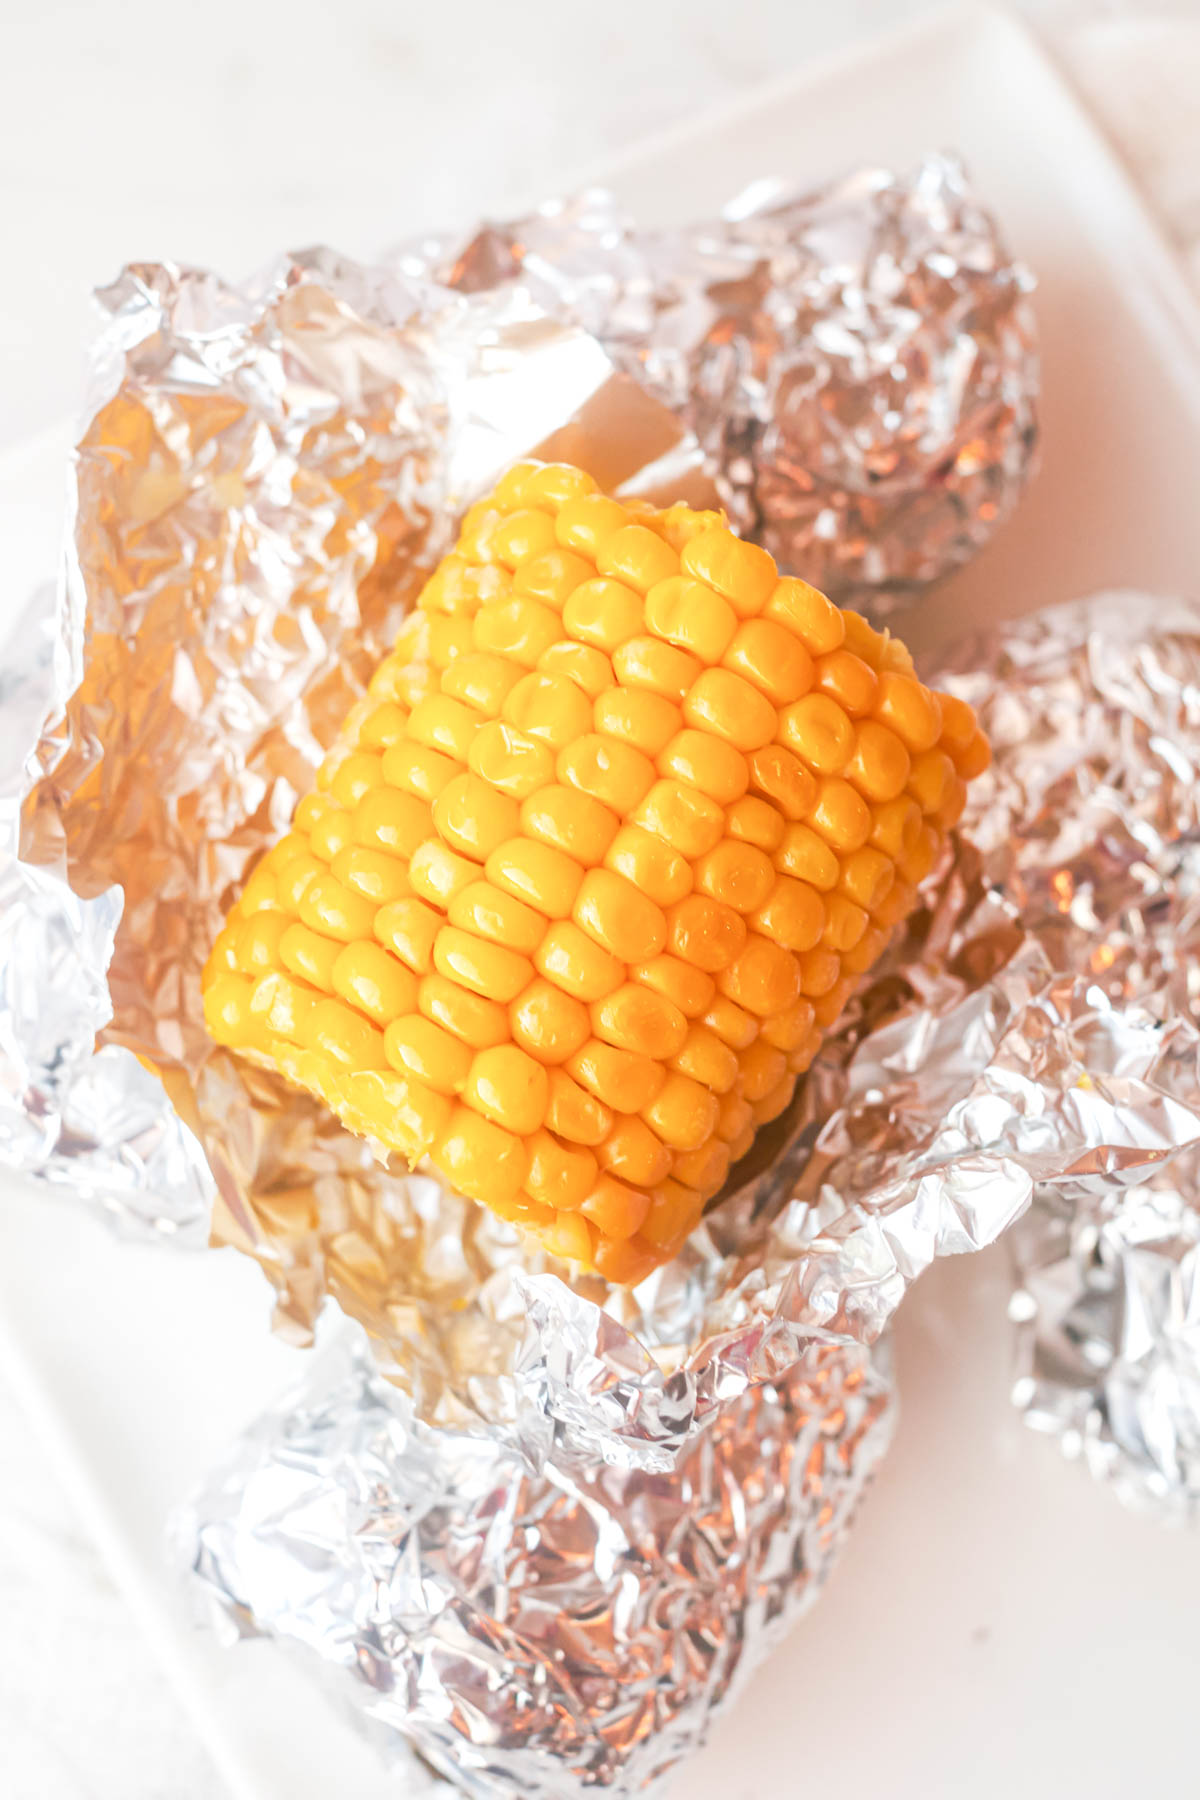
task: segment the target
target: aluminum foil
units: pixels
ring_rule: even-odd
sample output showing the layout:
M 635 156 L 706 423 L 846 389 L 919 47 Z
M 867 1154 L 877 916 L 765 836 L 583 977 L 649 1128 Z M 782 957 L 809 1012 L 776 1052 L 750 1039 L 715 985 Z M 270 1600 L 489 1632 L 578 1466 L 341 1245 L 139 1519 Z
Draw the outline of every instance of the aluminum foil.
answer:
M 1146 934 L 1096 930 L 1089 907 L 1148 881 L 1142 857 L 1157 844 L 1168 884 L 1187 850 L 1195 788 L 1183 741 L 1200 688 L 1188 675 L 1200 614 L 1119 596 L 1017 626 L 957 659 L 978 671 L 949 678 L 978 699 L 996 738 L 996 769 L 973 803 L 969 833 L 929 887 L 928 901 L 847 1027 L 815 1063 L 786 1165 L 717 1206 L 678 1260 L 628 1296 L 583 1294 L 548 1272 L 496 1268 L 464 1304 L 468 1321 L 507 1293 L 523 1324 L 504 1368 L 492 1364 L 488 1428 L 423 1416 L 421 1387 L 383 1381 L 359 1348 L 340 1346 L 309 1388 L 250 1433 L 180 1521 L 181 1554 L 227 1627 L 269 1633 L 320 1658 L 378 1732 L 407 1740 L 473 1795 L 542 1797 L 643 1791 L 702 1736 L 708 1717 L 770 1643 L 769 1619 L 785 1624 L 811 1600 L 888 1433 L 885 1324 L 931 1258 L 976 1249 L 1049 1198 L 1079 1219 L 1159 1191 L 1168 1169 L 1182 1185 L 1200 1150 L 1200 1040 L 1190 1019 L 1148 1001 Z M 1170 892 L 1155 953 L 1174 977 L 1190 979 L 1171 951 Z M 1176 1341 L 1159 1340 L 1158 1382 L 1195 1316 L 1171 1309 Z M 424 1343 L 435 1322 L 412 1294 L 412 1342 Z M 1140 762 L 1177 802 L 1169 829 L 1151 779 Z M 1142 1282 L 1139 1324 L 1149 1326 L 1154 1285 Z
M 471 294 L 524 281 L 548 311 L 580 324 L 602 342 L 615 362 L 673 410 L 696 433 L 730 516 L 787 566 L 837 596 L 874 589 L 876 608 L 967 560 L 1009 515 L 1035 465 L 1039 377 L 1030 275 L 1009 253 L 994 221 L 975 197 L 960 163 L 950 156 L 928 156 L 908 176 L 866 168 L 811 192 L 792 193 L 773 182 L 757 182 L 716 220 L 669 232 L 642 231 L 600 191 L 461 238 L 408 246 L 399 265 Z
M 1000 679 L 991 687 L 978 677 L 966 684 L 999 748 L 996 773 L 974 828 L 993 880 L 1005 883 L 1056 969 L 1084 982 L 1099 1001 L 1156 1033 L 1174 1065 L 1173 1088 L 1191 1109 L 1200 1086 L 1200 608 L 1127 592 L 1046 613 L 963 653 L 962 660 L 994 666 Z M 1011 1238 L 1020 1283 L 1011 1308 L 1018 1323 L 1020 1368 L 1013 1395 L 1032 1427 L 1050 1432 L 1129 1502 L 1173 1518 L 1195 1517 L 1200 1500 L 1200 1156 L 1177 1146 L 1150 1163 L 1140 1159 L 1037 1187 L 1034 1205 Z

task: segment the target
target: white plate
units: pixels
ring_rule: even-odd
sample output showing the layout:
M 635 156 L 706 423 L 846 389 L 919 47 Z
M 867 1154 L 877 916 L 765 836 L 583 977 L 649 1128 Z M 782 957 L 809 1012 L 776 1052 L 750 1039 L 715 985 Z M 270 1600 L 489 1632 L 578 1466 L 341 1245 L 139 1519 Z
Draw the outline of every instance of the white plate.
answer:
M 677 1787 L 692 1800 L 772 1800 L 799 1790 L 887 1795 L 887 1800 L 1005 1800 L 1193 1791 L 1194 1606 L 1200 1547 L 1132 1517 L 1021 1427 L 1006 1405 L 1009 1353 L 1002 1252 L 937 1267 L 900 1319 L 903 1420 L 898 1440 L 828 1593 L 722 1720 Z M 998 542 L 922 610 L 924 639 L 952 620 L 1014 612 L 1111 584 L 1195 591 L 1200 539 L 1193 473 L 1200 464 L 1200 320 L 1181 276 L 1121 170 L 1048 63 L 1020 28 L 997 14 L 971 9 L 814 70 L 588 175 L 607 180 L 643 219 L 668 220 L 709 211 L 744 180 L 770 172 L 807 182 L 869 160 L 905 165 L 929 148 L 959 148 L 1018 251 L 1037 270 L 1045 366 L 1045 462 L 1036 488 Z M 76 1209 L 20 1191 L 0 1211 L 0 1355 L 25 1392 L 131 1599 L 235 1793 L 258 1800 L 382 1800 L 398 1788 L 285 1659 L 259 1644 L 228 1654 L 194 1633 L 159 1549 L 164 1515 L 227 1439 L 303 1361 L 265 1333 L 266 1289 L 254 1269 L 228 1252 L 193 1259 L 120 1245 Z M 30 580 L 49 572 L 66 432 L 0 465 L 0 531 Z

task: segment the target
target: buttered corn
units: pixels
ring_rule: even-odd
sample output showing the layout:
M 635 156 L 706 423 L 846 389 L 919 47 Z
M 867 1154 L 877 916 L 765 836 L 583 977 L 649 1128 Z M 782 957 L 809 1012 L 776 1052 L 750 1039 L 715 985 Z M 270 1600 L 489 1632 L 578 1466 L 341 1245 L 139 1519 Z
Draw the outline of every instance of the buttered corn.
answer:
M 769 555 L 732 535 L 719 514 L 618 504 L 577 468 L 521 463 L 466 517 L 457 547 L 438 568 L 283 839 L 258 864 L 230 915 L 204 973 L 205 1014 L 213 1037 L 322 1098 L 349 1127 L 416 1161 L 427 1157 L 457 1188 L 534 1231 L 551 1251 L 623 1283 L 638 1279 L 677 1250 L 760 1126 L 779 1115 L 852 990 L 910 908 L 989 753 L 970 707 L 917 681 L 906 649 L 797 579 L 780 578 Z

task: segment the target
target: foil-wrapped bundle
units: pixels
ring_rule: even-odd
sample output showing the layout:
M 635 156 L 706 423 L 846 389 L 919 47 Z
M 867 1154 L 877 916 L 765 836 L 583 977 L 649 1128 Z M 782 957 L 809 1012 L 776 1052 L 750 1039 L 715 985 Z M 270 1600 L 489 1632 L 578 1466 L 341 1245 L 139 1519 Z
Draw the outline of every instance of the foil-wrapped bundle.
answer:
M 1200 612 L 1192 606 L 1128 592 L 1050 611 L 964 650 L 960 660 L 990 671 L 965 683 L 998 750 L 991 791 L 974 826 L 993 880 L 1005 884 L 1054 967 L 1157 1035 L 1175 1067 L 1174 1089 L 1192 1107 L 1200 1090 Z M 1148 1166 L 1138 1159 L 1077 1171 L 1069 1183 L 1039 1184 L 1032 1209 L 1011 1237 L 1019 1280 L 1012 1313 L 1018 1322 L 1020 1370 L 1013 1395 L 1032 1427 L 1053 1433 L 1125 1499 L 1172 1517 L 1192 1517 L 1200 1504 L 1200 1231 L 1196 1153 L 1176 1147 Z
M 723 218 L 668 232 L 642 231 L 602 193 L 589 193 L 515 221 L 490 224 L 468 239 L 412 245 L 400 253 L 400 266 L 472 294 L 523 281 L 547 310 L 595 334 L 615 361 L 694 430 L 728 513 L 742 531 L 764 543 L 778 561 L 838 598 L 855 591 L 916 588 L 967 560 L 1009 515 L 1035 466 L 1039 377 L 1030 275 L 1009 254 L 994 221 L 974 195 L 959 161 L 930 155 L 908 176 L 869 168 L 799 195 L 762 181 L 729 205 Z

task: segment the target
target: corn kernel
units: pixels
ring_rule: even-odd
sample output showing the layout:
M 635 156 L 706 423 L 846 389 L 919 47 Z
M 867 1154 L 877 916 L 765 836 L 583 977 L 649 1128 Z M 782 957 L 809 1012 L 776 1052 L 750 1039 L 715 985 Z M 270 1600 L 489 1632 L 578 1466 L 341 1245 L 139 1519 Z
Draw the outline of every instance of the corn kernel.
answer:
M 330 874 L 322 874 L 306 885 L 299 907 L 301 922 L 328 937 L 350 942 L 369 934 L 375 913 L 373 905 L 362 896 L 345 887 Z
M 778 727 L 781 741 L 819 775 L 835 775 L 845 768 L 854 751 L 854 729 L 846 712 L 835 700 L 824 694 L 810 693 L 781 712 Z
M 613 1116 L 609 1108 L 579 1085 L 561 1068 L 553 1067 L 548 1074 L 548 1097 L 545 1122 L 548 1129 L 568 1142 L 593 1148 L 604 1142 L 612 1128 Z
M 446 911 L 454 895 L 479 877 L 478 864 L 461 856 L 435 838 L 429 838 L 417 848 L 408 864 L 408 877 L 413 893 L 418 897 Z
M 512 1035 L 518 1045 L 545 1064 L 564 1063 L 591 1036 L 591 1024 L 586 1006 L 547 979 L 533 981 L 512 1004 L 509 1013 Z
M 486 1048 L 507 1041 L 509 1036 L 508 1014 L 502 1005 L 473 993 L 439 973 L 431 972 L 422 978 L 418 986 L 417 1004 L 422 1015 L 445 1029 L 464 1043 L 476 1049 Z
M 360 800 L 354 811 L 352 825 L 353 842 L 367 848 L 379 850 L 410 859 L 421 844 L 434 833 L 432 808 L 425 802 L 415 796 L 381 786 Z
M 613 656 L 612 667 L 619 683 L 625 687 L 650 691 L 671 702 L 681 703 L 701 671 L 702 665 L 698 658 L 667 643 L 643 636 L 624 642 Z
M 773 740 L 778 724 L 778 711 L 771 701 L 742 676 L 723 668 L 710 668 L 702 674 L 685 699 L 683 709 L 685 720 L 698 730 L 712 732 L 744 753 L 762 748 Z M 749 775 L 743 767 L 743 791 Z
M 676 574 L 679 568 L 679 557 L 662 538 L 645 526 L 633 523 L 614 533 L 606 539 L 597 558 L 597 566 L 602 575 L 616 578 L 645 595 L 650 588 Z
M 585 1149 L 571 1149 L 559 1143 L 545 1129 L 540 1129 L 527 1141 L 528 1168 L 525 1189 L 536 1202 L 550 1206 L 556 1211 L 576 1211 L 594 1187 L 597 1171 L 597 1158 Z
M 605 866 L 622 876 L 659 906 L 665 907 L 686 896 L 693 884 L 691 864 L 660 838 L 632 824 L 618 830 L 604 858 Z
M 321 999 L 303 1026 L 303 1040 L 342 1067 L 359 1070 L 386 1067 L 382 1034 L 348 1006 L 336 999 Z
M 621 739 L 653 759 L 682 728 L 682 715 L 678 707 L 654 692 L 643 689 L 613 686 L 596 697 L 593 721 L 598 732 Z
M 777 707 L 787 706 L 809 691 L 813 680 L 813 662 L 807 650 L 792 631 L 771 619 L 755 618 L 741 623 L 724 655 L 725 666 L 747 680 Z
M 545 513 L 534 509 L 523 509 L 506 514 L 492 536 L 491 551 L 496 560 L 510 570 L 515 568 L 529 558 L 535 557 L 555 546 L 555 521 Z
M 715 1032 L 703 1025 L 693 1025 L 688 1032 L 685 1041 L 671 1061 L 671 1067 L 700 1083 L 714 1094 L 719 1095 L 731 1088 L 738 1077 L 739 1067 L 737 1054 Z
M 384 1042 L 387 1059 L 398 1072 L 412 1074 L 438 1093 L 453 1095 L 462 1089 L 472 1068 L 473 1054 L 468 1046 L 437 1024 L 419 1014 L 392 1020 L 385 1030 Z
M 281 942 L 289 927 L 289 918 L 287 914 L 275 912 L 253 914 L 238 930 L 236 940 L 236 962 L 239 969 L 249 975 L 268 972 L 277 966 L 280 956 Z
M 820 941 L 828 948 L 840 954 L 852 950 L 861 939 L 868 925 L 868 916 L 865 910 L 839 893 L 834 893 L 826 899 L 826 924 Z
M 821 895 L 814 886 L 803 880 L 780 875 L 767 899 L 753 915 L 751 921 L 756 930 L 783 948 L 792 951 L 803 951 L 811 948 L 820 941 L 826 922 L 826 907 Z
M 560 751 L 557 760 L 558 780 L 599 800 L 620 817 L 632 812 L 654 784 L 654 767 L 646 756 L 632 746 L 601 734 L 588 731 Z
M 745 1049 L 759 1035 L 761 1021 L 724 995 L 715 998 L 703 1016 L 701 1023 L 715 1032 L 721 1040 L 735 1050 Z
M 586 868 L 602 860 L 617 833 L 618 821 L 615 813 L 590 796 L 575 789 L 551 783 L 526 799 L 521 808 L 520 818 L 522 829 L 527 836 L 548 844 L 570 856 Z
M 589 1003 L 615 991 L 622 983 L 625 973 L 623 963 L 571 920 L 562 920 L 549 927 L 536 953 L 535 962 L 538 971 L 550 982 L 575 998 Z
M 668 998 L 689 1019 L 703 1013 L 715 994 L 715 983 L 710 975 L 685 960 L 664 953 L 644 964 L 632 966 L 629 971 L 631 979 Z
M 954 763 L 944 751 L 934 748 L 921 754 L 913 761 L 906 789 L 917 801 L 923 812 L 928 815 L 937 813 L 957 777 Z
M 383 1025 L 405 1013 L 410 1013 L 416 1004 L 417 982 L 412 973 L 378 944 L 369 941 L 345 945 L 331 970 L 331 985 L 340 997 L 367 1014 L 375 1023 Z
M 529 674 L 512 689 L 504 704 L 503 717 L 525 735 L 544 741 L 555 751 L 570 744 L 590 728 L 592 707 L 587 695 L 566 673 L 549 673 L 539 670 Z
M 720 806 L 734 802 L 745 793 L 748 782 L 747 762 L 735 746 L 700 730 L 686 729 L 671 740 L 659 755 L 657 766 L 661 775 L 687 784 L 709 797 Z
M 708 896 L 692 894 L 670 909 L 667 918 L 670 950 L 675 956 L 707 973 L 714 974 L 727 967 L 742 952 L 747 934 L 744 921 L 734 909 Z
M 459 763 L 466 763 L 478 720 L 478 714 L 472 707 L 446 693 L 437 693 L 425 698 L 414 708 L 409 721 L 409 734 L 413 741 L 444 753 Z
M 440 914 L 414 895 L 378 908 L 373 920 L 373 932 L 379 943 L 396 955 L 409 968 L 417 973 L 425 973 L 432 965 L 434 945 L 443 922 Z
M 359 729 L 358 742 L 361 748 L 380 750 L 387 749 L 404 738 L 408 720 L 408 711 L 394 702 L 388 701 L 370 707 Z M 298 808 L 295 822 L 304 825 Z
M 875 715 L 881 722 L 893 730 L 911 752 L 918 754 L 933 747 L 940 735 L 942 724 L 941 708 L 937 698 L 914 677 L 896 673 L 885 673 L 879 677 Z
M 566 677 L 592 702 L 612 685 L 614 668 L 607 654 L 599 648 L 566 638 L 547 649 L 539 661 L 538 668 L 540 672 L 552 677 Z
M 562 615 L 563 626 L 574 639 L 610 653 L 643 629 L 643 610 L 641 596 L 634 589 L 614 580 L 594 579 L 580 585 L 565 604 Z
M 818 658 L 814 666 L 813 687 L 833 700 L 854 720 L 869 714 L 877 699 L 878 685 L 876 675 L 869 665 L 849 649 L 844 647 Z
M 890 857 L 893 862 L 913 846 L 918 838 L 922 821 L 920 808 L 910 796 L 904 795 L 874 808 L 870 845 Z
M 567 502 L 597 491 L 596 480 L 584 471 L 566 463 L 555 463 L 542 465 L 529 465 L 535 472 L 525 477 L 522 496 L 527 504 L 545 505 L 556 511 L 560 510 Z
M 686 1016 L 670 999 L 636 982 L 628 982 L 591 1006 L 591 1026 L 597 1038 L 614 1047 L 641 1052 L 650 1057 L 666 1059 L 675 1054 L 683 1042 L 688 1030 Z
M 342 943 L 330 940 L 302 925 L 297 923 L 289 925 L 280 942 L 279 955 L 284 967 L 326 993 L 333 993 L 333 967 L 345 947 Z M 278 915 L 287 920 L 291 915 Z
M 439 972 L 475 993 L 502 1003 L 512 1000 L 533 979 L 533 966 L 527 958 L 498 944 L 487 943 L 456 927 L 445 925 L 437 935 L 433 951 L 434 964 Z
M 775 859 L 776 867 L 783 872 L 807 883 L 822 893 L 832 890 L 839 880 L 841 866 L 837 856 L 824 837 L 818 835 L 809 825 L 795 824 L 787 827 Z
M 485 939 L 506 945 L 526 955 L 532 955 L 537 949 L 546 931 L 546 920 L 539 912 L 489 882 L 481 880 L 470 883 L 452 899 L 447 914 L 450 923 Z
M 718 976 L 718 987 L 722 993 L 758 1016 L 765 1017 L 783 1010 L 795 1002 L 801 992 L 801 969 L 804 960 L 757 934 L 751 934 L 741 954 Z
M 596 1161 L 607 1172 L 623 1182 L 647 1189 L 664 1180 L 671 1172 L 672 1155 L 670 1151 L 639 1117 L 632 1115 L 616 1117 L 612 1130 L 596 1152 Z
M 497 655 L 474 653 L 457 658 L 441 675 L 440 683 L 442 694 L 455 700 L 487 718 L 498 718 L 508 696 L 524 675 L 522 668 Z
M 618 532 L 629 522 L 629 515 L 619 503 L 599 493 L 591 493 L 566 501 L 557 515 L 556 536 L 559 544 L 595 561 L 606 539 Z
M 873 912 L 885 897 L 895 878 L 895 868 L 890 858 L 874 848 L 866 846 L 842 858 L 839 889 L 849 899 L 869 912 Z
M 892 800 L 902 792 L 909 777 L 910 759 L 908 751 L 895 733 L 874 720 L 865 719 L 857 727 L 853 754 L 845 767 L 845 776 L 867 800 L 875 802 Z
M 534 793 L 554 778 L 554 755 L 546 744 L 527 736 L 501 720 L 495 719 L 480 727 L 472 744 L 469 756 L 469 768 L 473 773 L 503 794 L 519 801 Z
M 802 998 L 785 1011 L 778 1013 L 763 1023 L 761 1034 L 764 1041 L 787 1054 L 801 1047 L 809 1038 L 813 1029 L 815 1015 L 812 1001 Z
M 523 1187 L 528 1165 L 527 1151 L 519 1139 L 464 1105 L 457 1105 L 433 1150 L 433 1160 L 459 1191 L 475 1199 L 515 1199 Z
M 514 592 L 527 595 L 560 612 L 566 601 L 579 585 L 593 576 L 593 566 L 586 559 L 572 552 L 556 547 L 523 561 L 517 567 L 514 578 Z
M 352 815 L 340 807 L 331 807 L 313 826 L 310 841 L 312 848 L 320 858 L 331 864 L 352 841 L 353 823 Z
M 548 845 L 515 836 L 499 847 L 487 858 L 486 873 L 491 882 L 529 904 L 550 919 L 564 919 L 570 914 L 583 876 L 583 868 L 562 852 Z
M 595 1230 L 577 1211 L 550 1211 L 548 1223 L 537 1222 L 536 1228 L 541 1241 L 550 1254 L 568 1262 L 573 1262 L 588 1268 L 593 1262 L 597 1235 Z M 527 1181 L 526 1193 L 531 1192 Z
M 816 799 L 817 785 L 815 776 L 791 751 L 775 743 L 753 753 L 747 760 L 751 789 L 772 801 L 785 820 L 797 821 L 805 817 Z
M 540 1062 L 515 1045 L 507 1044 L 480 1051 L 473 1060 L 463 1093 L 466 1103 L 517 1136 L 528 1136 L 540 1127 L 545 1115 L 549 1089 L 546 1071 Z
M 465 771 L 442 791 L 433 807 L 433 821 L 439 836 L 453 848 L 482 863 L 501 845 L 520 831 L 521 809 L 511 796 L 499 792 L 477 775 Z
M 651 1195 L 648 1213 L 640 1228 L 640 1236 L 660 1252 L 673 1253 L 681 1245 L 699 1219 L 702 1208 L 699 1196 L 686 1186 L 667 1179 L 657 1186 Z
M 873 824 L 871 812 L 862 798 L 848 782 L 835 778 L 827 778 L 819 783 L 817 800 L 808 816 L 809 825 L 838 852 L 843 853 L 858 849 L 868 840 Z
M 767 901 L 777 878 L 772 862 L 762 850 L 733 839 L 725 839 L 694 864 L 695 887 L 699 892 L 742 913 L 753 912 Z
M 666 1076 L 656 1097 L 643 1111 L 642 1117 L 663 1143 L 674 1150 L 687 1151 L 699 1148 L 714 1132 L 718 1111 L 718 1102 L 714 1093 L 686 1075 L 673 1071 Z
M 581 1212 L 596 1226 L 605 1242 L 620 1242 L 635 1235 L 649 1210 L 649 1196 L 619 1181 L 607 1174 L 602 1174 L 581 1208 Z
M 567 1062 L 567 1069 L 577 1082 L 615 1112 L 628 1113 L 637 1112 L 650 1103 L 663 1085 L 665 1074 L 662 1064 L 649 1056 L 610 1045 L 593 1038 L 583 1045 Z
M 718 663 L 732 642 L 737 630 L 737 617 L 732 607 L 703 583 L 676 575 L 652 587 L 645 597 L 645 623 L 660 639 L 708 664 Z
M 625 963 L 642 963 L 659 954 L 665 946 L 667 926 L 662 909 L 621 876 L 606 868 L 593 868 L 585 874 L 572 913 L 573 920 L 598 944 Z
M 784 625 L 799 638 L 812 657 L 828 654 L 840 647 L 846 638 L 843 615 L 824 595 L 801 580 L 785 578 L 779 580 L 763 607 L 764 616 Z
M 782 842 L 785 826 L 785 822 L 778 809 L 755 795 L 745 795 L 726 810 L 726 829 L 730 838 L 752 845 L 766 852 L 774 852 Z
M 427 746 L 405 739 L 387 749 L 382 761 L 382 777 L 388 784 L 427 802 L 432 802 L 453 777 L 460 772 L 461 765 L 452 758 Z
M 436 618 L 430 621 L 429 648 L 430 661 L 435 668 L 444 668 L 459 656 L 472 653 L 475 641 L 471 618 L 464 614 L 456 617 Z
M 777 586 L 778 576 L 773 560 L 765 550 L 739 539 L 723 525 L 717 525 L 692 536 L 680 556 L 681 570 L 713 588 L 726 599 L 737 614 L 747 618 L 761 610 Z
M 815 1000 L 828 993 L 839 979 L 841 966 L 838 954 L 825 946 L 818 946 L 799 957 L 800 990 L 807 999 Z
M 717 1193 L 725 1181 L 730 1164 L 729 1148 L 715 1137 L 696 1151 L 675 1153 L 672 1160 L 672 1177 L 707 1200 Z

